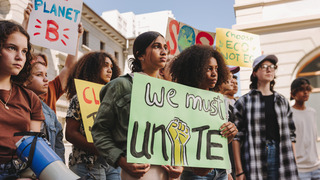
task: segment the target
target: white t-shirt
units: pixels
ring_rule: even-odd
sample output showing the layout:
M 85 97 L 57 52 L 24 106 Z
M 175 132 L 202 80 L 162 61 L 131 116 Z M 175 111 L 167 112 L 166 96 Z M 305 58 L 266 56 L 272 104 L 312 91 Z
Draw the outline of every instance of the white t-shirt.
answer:
M 309 107 L 308 107 L 304 110 L 298 110 L 294 108 L 292 108 L 293 114 L 293 119 L 295 124 L 296 130 L 296 142 L 295 146 L 296 150 L 296 155 L 298 170 L 300 172 L 308 172 L 313 171 L 319 168 L 320 168 L 320 163 L 319 156 L 318 156 L 316 143 L 317 137 L 317 131 L 316 112 L 313 108 Z

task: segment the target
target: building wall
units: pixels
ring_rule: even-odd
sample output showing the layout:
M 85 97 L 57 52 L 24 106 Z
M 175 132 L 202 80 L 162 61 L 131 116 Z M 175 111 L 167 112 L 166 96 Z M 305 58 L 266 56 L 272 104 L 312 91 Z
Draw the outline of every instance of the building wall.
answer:
M 261 47 L 264 54 L 275 54 L 279 59 L 279 67 L 276 76 L 277 76 L 275 90 L 279 92 L 289 99 L 290 95 L 290 85 L 292 81 L 296 76 L 298 72 L 297 70 L 303 66 L 303 61 L 307 61 L 305 58 L 318 49 L 320 42 L 320 29 L 319 25 L 320 21 L 320 12 L 318 9 L 320 1 L 312 0 L 248 0 L 244 1 L 236 0 L 234 6 L 236 17 L 236 24 L 231 28 L 260 35 Z M 240 76 L 242 94 L 248 93 L 250 80 L 251 68 L 241 68 Z

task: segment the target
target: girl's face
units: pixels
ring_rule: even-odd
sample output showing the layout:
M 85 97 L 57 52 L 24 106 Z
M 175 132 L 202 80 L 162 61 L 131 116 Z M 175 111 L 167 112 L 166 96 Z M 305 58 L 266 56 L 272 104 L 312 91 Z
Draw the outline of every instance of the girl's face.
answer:
M 204 67 L 208 69 L 207 70 L 205 76 L 205 77 L 202 82 L 201 82 L 199 87 L 200 89 L 209 90 L 210 88 L 214 88 L 217 82 L 218 78 L 218 66 L 217 62 L 215 58 L 211 57 L 209 60 L 209 62 L 208 67 Z
M 163 78 L 165 80 L 172 81 L 172 77 L 171 75 L 169 66 L 171 65 L 172 61 L 171 59 L 171 61 L 167 61 L 166 65 L 165 66 L 165 67 L 160 69 L 159 73 Z
M 238 84 L 237 79 L 233 78 L 232 80 L 233 86 L 233 92 L 235 95 L 238 91 Z
M 102 81 L 106 83 L 110 82 L 112 75 L 112 71 L 113 65 L 111 60 L 107 57 L 105 59 L 105 63 L 104 67 L 102 67 L 100 74 L 100 78 Z
M 23 68 L 26 61 L 26 55 L 28 51 L 28 42 L 27 37 L 20 32 L 15 32 L 10 35 L 9 36 L 3 47 L 0 52 L 0 71 L 3 76 L 4 74 L 9 76 L 14 75 L 18 75 Z
M 164 38 L 162 36 L 158 36 L 147 48 L 144 55 L 142 55 L 139 59 L 141 63 L 143 71 L 146 72 L 152 71 L 156 71 L 162 68 L 164 68 L 167 60 L 167 45 Z
M 229 73 L 229 77 L 227 81 L 221 84 L 221 90 L 225 92 L 226 91 L 232 91 L 233 89 L 233 83 L 232 79 L 233 81 L 232 73 Z
M 26 87 L 34 92 L 38 95 L 42 94 L 47 93 L 48 89 L 48 84 L 47 72 L 47 68 L 43 65 L 39 63 L 37 63 L 37 64 L 33 66 L 30 77 L 26 83 L 25 84 Z
M 263 82 L 267 83 L 272 81 L 273 79 L 274 81 L 275 74 L 275 70 L 277 70 L 273 67 L 275 67 L 273 63 L 267 60 L 263 62 L 259 65 L 259 66 L 258 70 L 253 74 L 258 78 L 258 82 Z

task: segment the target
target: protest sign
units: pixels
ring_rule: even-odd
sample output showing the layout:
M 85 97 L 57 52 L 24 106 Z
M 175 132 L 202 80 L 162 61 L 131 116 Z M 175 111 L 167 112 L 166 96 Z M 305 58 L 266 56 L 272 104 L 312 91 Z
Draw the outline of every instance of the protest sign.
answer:
M 259 36 L 257 35 L 245 32 L 228 29 L 221 28 L 217 28 L 216 31 L 216 46 L 220 52 L 224 57 L 228 65 L 247 67 L 252 67 L 253 60 L 257 57 L 261 55 L 260 40 Z
M 214 42 L 215 33 L 198 30 L 181 22 L 179 22 L 171 18 L 168 18 L 168 22 L 166 36 L 166 42 L 171 55 L 176 55 L 188 47 L 195 44 L 201 44 L 213 46 Z
M 128 131 L 127 152 L 127 161 L 133 163 L 147 163 L 161 165 L 172 165 L 198 167 L 230 169 L 230 164 L 228 150 L 227 138 L 221 136 L 219 129 L 221 125 L 227 121 L 223 95 L 213 92 L 199 89 L 135 73 L 134 75 Z
M 30 15 L 28 27 L 28 32 L 30 35 L 30 40 L 32 44 L 44 47 L 61 51 L 69 54 L 76 55 L 76 50 L 78 33 L 78 25 L 81 19 L 82 5 L 83 4 L 82 0 L 68 0 L 64 1 L 58 0 L 32 0 L 34 7 Z
M 80 106 L 81 115 L 85 132 L 87 140 L 87 141 L 92 143 L 93 141 L 91 133 L 91 129 L 93 125 L 96 115 L 100 105 L 99 95 L 100 91 L 103 86 L 102 84 L 93 83 L 91 82 L 78 79 L 73 80 L 75 81 L 76 90 Z

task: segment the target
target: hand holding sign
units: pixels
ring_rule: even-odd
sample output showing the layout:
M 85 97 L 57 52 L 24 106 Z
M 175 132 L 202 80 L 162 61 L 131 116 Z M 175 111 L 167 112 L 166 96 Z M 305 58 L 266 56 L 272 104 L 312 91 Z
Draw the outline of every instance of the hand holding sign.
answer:
M 76 32 L 81 18 L 82 1 L 74 0 L 63 1 L 55 0 L 33 0 L 34 10 L 30 13 L 32 6 L 29 4 L 25 12 L 25 20 L 30 16 L 29 22 L 24 22 L 23 24 L 26 28 L 28 25 L 28 32 L 30 36 L 31 43 L 37 45 L 58 50 L 74 55 L 76 54 L 77 38 L 78 40 L 77 34 L 71 32 Z
M 130 112 L 130 117 L 128 129 L 127 152 L 127 161 L 133 163 L 144 163 L 160 165 L 170 165 L 212 168 L 229 168 L 230 164 L 227 148 L 227 139 L 221 136 L 219 129 L 225 121 L 225 105 L 220 94 L 208 91 L 190 87 L 175 83 L 150 77 L 136 73 L 134 76 Z M 232 131 L 232 126 L 227 125 L 226 132 Z

